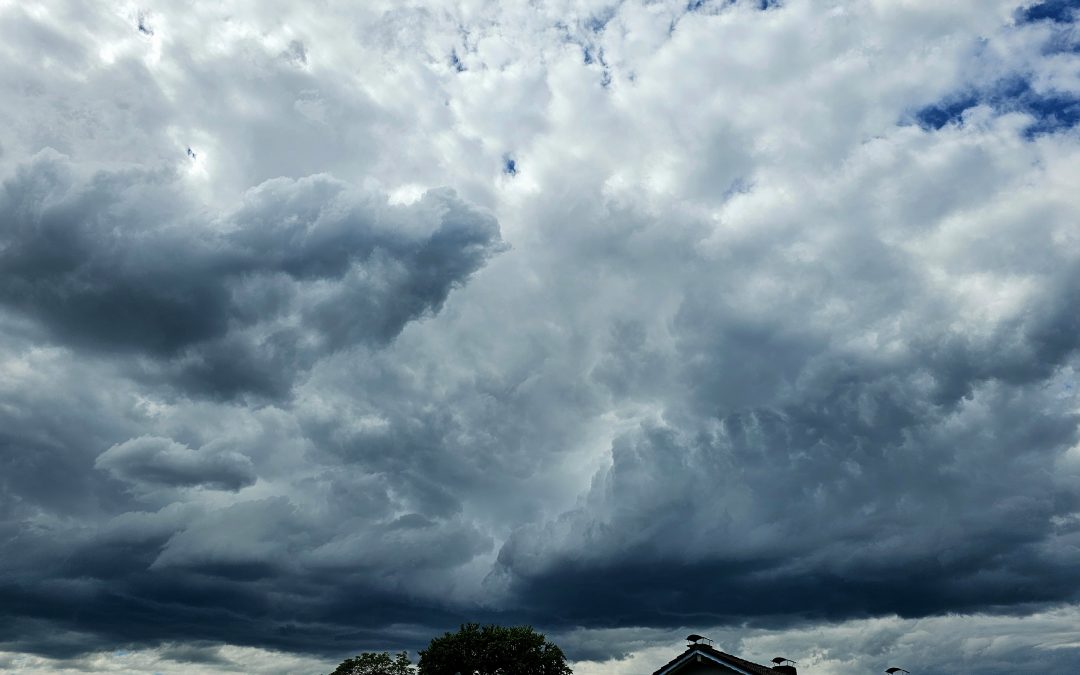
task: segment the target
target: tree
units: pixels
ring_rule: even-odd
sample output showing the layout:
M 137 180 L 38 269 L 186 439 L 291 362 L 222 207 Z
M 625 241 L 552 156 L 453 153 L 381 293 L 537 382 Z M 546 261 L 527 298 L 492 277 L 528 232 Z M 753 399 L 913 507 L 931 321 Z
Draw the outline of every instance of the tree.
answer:
M 400 652 L 393 659 L 388 652 L 374 653 L 369 652 L 344 660 L 331 675 L 414 675 L 414 670 L 411 662 L 406 652 Z
M 419 651 L 419 675 L 571 675 L 572 671 L 567 665 L 562 650 L 529 626 L 505 627 L 495 625 L 463 624 L 456 633 L 446 633 L 442 636 L 434 638 L 426 649 Z

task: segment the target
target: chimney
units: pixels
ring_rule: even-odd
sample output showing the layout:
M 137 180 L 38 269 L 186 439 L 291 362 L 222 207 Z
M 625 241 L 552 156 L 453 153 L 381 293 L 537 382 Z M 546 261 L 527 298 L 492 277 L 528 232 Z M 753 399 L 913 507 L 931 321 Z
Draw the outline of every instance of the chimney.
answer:
M 797 675 L 797 670 L 795 666 L 796 662 L 785 657 L 777 657 L 771 660 L 775 664 L 771 669 L 781 675 Z

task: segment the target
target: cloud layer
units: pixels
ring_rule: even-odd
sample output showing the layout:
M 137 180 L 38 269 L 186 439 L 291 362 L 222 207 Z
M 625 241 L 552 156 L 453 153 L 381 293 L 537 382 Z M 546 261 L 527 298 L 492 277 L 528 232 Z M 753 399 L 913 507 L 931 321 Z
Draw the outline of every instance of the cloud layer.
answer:
M 609 2 L 578 0 L 527 7 L 504 3 L 328 3 L 318 9 L 259 3 L 121 6 L 110 12 L 62 2 L 41 10 L 0 2 L 5 99 L 0 102 L 0 504 L 0 657 L 26 670 L 76 663 L 103 670 L 138 661 L 159 669 L 227 670 L 246 657 L 272 673 L 274 649 L 330 661 L 364 648 L 413 649 L 462 620 L 530 622 L 556 635 L 584 668 L 652 670 L 670 657 L 669 631 L 709 629 L 748 656 L 786 640 L 825 673 L 861 672 L 883 654 L 905 657 L 923 672 L 1006 671 L 1025 661 L 1064 663 L 1076 641 L 1023 639 L 936 663 L 910 641 L 949 630 L 1055 636 L 1080 601 L 1080 440 L 1078 429 L 1080 115 L 1075 2 Z

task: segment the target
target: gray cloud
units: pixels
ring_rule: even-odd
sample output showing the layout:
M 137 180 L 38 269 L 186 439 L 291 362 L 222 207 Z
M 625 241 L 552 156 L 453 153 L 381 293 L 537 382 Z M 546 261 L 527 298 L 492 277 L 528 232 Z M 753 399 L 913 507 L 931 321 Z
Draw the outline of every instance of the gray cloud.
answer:
M 432 191 L 413 208 L 392 208 L 327 176 L 272 181 L 251 190 L 236 211 L 204 221 L 189 213 L 198 207 L 183 198 L 171 176 L 135 170 L 93 172 L 82 178 L 67 158 L 46 151 L 6 180 L 0 210 L 7 226 L 0 244 L 0 276 L 3 280 L 1 302 L 41 323 L 52 340 L 77 348 L 148 356 L 147 376 L 161 376 L 187 390 L 228 396 L 249 391 L 275 397 L 288 391 L 295 372 L 305 370 L 318 355 L 358 344 L 382 345 L 396 336 L 407 322 L 439 309 L 452 287 L 464 282 L 498 247 L 498 227 L 491 218 L 461 203 L 450 191 Z
M 95 466 L 123 479 L 155 485 L 174 486 L 205 486 L 218 489 L 237 490 L 253 483 L 255 479 L 250 459 L 238 453 L 232 452 L 215 453 L 204 449 L 195 450 L 166 438 L 147 436 L 142 436 L 111 447 L 95 460 Z

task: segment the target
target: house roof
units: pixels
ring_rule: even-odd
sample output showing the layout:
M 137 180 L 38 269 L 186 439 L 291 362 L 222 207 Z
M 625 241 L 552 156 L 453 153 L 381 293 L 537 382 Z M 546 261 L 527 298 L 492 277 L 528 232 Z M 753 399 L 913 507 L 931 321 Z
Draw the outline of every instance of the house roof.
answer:
M 769 667 L 754 663 L 726 653 L 705 644 L 698 643 L 689 646 L 686 651 L 655 671 L 652 675 L 665 675 L 697 654 L 703 655 L 715 661 L 750 675 L 777 675 L 777 671 Z

